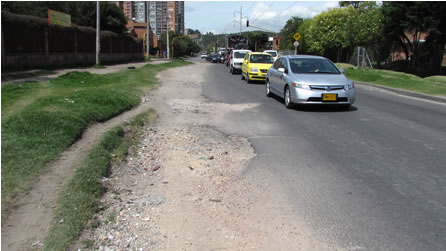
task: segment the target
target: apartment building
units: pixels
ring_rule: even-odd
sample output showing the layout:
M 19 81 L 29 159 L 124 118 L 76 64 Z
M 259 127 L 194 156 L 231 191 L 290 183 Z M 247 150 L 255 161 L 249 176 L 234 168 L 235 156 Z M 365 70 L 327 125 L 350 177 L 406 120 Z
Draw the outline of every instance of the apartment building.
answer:
M 183 34 L 184 32 L 184 1 L 120 1 L 116 3 L 123 11 L 129 21 L 140 23 L 144 22 L 147 23 L 147 7 L 149 10 L 149 15 L 148 19 L 150 26 L 154 33 L 158 36 L 162 33 L 168 30 Z
M 149 2 L 149 22 L 155 34 L 159 35 L 167 30 L 175 31 L 177 33 L 184 33 L 184 2 L 180 1 L 158 1 L 156 2 Z

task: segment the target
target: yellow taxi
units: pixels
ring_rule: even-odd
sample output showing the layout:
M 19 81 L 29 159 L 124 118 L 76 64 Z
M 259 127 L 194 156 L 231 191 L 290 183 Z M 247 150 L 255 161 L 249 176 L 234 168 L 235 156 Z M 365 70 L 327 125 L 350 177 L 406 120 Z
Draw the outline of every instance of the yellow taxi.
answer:
M 267 74 L 268 69 L 271 67 L 274 62 L 273 58 L 270 54 L 262 52 L 250 52 L 245 55 L 242 66 L 241 77 L 242 80 L 246 79 L 248 83 L 252 80 L 262 80 L 262 81 L 266 80 Z

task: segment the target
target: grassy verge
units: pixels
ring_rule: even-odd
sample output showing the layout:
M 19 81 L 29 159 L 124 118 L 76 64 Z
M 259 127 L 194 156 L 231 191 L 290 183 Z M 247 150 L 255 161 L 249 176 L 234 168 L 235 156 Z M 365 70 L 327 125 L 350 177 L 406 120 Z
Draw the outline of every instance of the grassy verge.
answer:
M 138 116 L 123 128 L 117 127 L 106 133 L 100 143 L 94 147 L 82 164 L 71 179 L 60 196 L 56 211 L 56 215 L 48 236 L 45 241 L 44 250 L 65 250 L 73 240 L 77 238 L 93 215 L 99 211 L 101 207 L 99 200 L 105 189 L 101 182 L 102 177 L 107 176 L 111 162 L 119 162 L 126 158 L 130 146 L 136 146 L 142 137 L 142 129 L 145 124 L 153 121 L 156 115 L 151 109 L 149 111 Z
M 45 167 L 49 162 L 53 160 L 64 150 L 77 140 L 89 124 L 106 120 L 138 105 L 140 101 L 140 95 L 154 87 L 157 83 L 155 76 L 157 72 L 172 67 L 185 65 L 190 63 L 178 60 L 164 64 L 143 66 L 134 70 L 126 70 L 116 73 L 101 75 L 84 72 L 71 72 L 48 82 L 38 83 L 27 83 L 19 85 L 6 85 L 2 87 L 1 99 L 2 111 L 1 179 L 2 213 L 7 209 L 10 199 L 19 192 L 27 189 L 30 183 Z
M 446 78 L 443 76 L 432 76 L 434 77 L 421 78 L 414 75 L 398 72 L 384 70 L 366 69 L 351 69 L 345 68 L 345 75 L 349 78 L 353 80 L 364 82 L 372 83 L 384 86 L 406 90 L 416 92 L 432 95 L 442 96 L 446 96 Z
M 23 72 L 7 72 L 2 74 L 1 79 L 3 81 L 10 81 L 14 80 L 19 79 L 34 77 L 45 76 L 55 74 L 55 71 L 51 70 L 47 70 L 43 69 L 44 70 L 27 71 Z

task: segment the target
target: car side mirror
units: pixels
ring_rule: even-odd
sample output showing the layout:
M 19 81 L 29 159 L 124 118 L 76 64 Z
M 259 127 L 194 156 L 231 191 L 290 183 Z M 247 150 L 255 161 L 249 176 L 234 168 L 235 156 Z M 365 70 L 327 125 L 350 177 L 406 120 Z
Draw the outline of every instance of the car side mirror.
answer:
M 282 73 L 285 73 L 285 69 L 283 68 L 278 68 L 278 71 Z
M 344 69 L 340 68 L 342 69 L 339 69 L 342 74 L 344 74 Z

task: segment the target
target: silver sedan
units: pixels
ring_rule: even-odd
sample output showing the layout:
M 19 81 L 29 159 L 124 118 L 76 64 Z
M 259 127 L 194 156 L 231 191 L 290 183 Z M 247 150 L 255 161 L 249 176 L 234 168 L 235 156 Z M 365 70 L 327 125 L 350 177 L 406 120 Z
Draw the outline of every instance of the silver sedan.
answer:
M 269 97 L 275 94 L 284 98 L 284 102 L 287 108 L 291 108 L 295 104 L 309 104 L 340 105 L 347 109 L 355 102 L 356 97 L 355 88 L 353 82 L 345 77 L 342 70 L 339 70 L 331 61 L 326 58 L 317 56 L 298 55 L 294 56 L 281 56 L 268 71 L 266 83 L 266 95 Z

